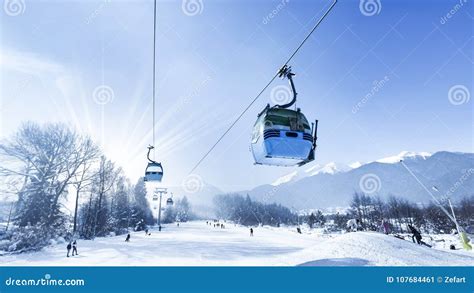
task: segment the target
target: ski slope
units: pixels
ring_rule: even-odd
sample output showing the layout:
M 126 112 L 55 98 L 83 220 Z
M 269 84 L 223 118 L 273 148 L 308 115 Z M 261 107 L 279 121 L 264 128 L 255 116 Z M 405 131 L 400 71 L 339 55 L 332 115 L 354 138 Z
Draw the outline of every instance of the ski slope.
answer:
M 151 228 L 149 237 L 143 232 L 132 232 L 130 242 L 125 242 L 125 235 L 87 240 L 78 240 L 79 256 L 66 258 L 65 243 L 50 246 L 39 252 L 0 256 L 0 264 L 10 266 L 180 266 L 285 266 L 304 265 L 325 266 L 350 265 L 360 266 L 364 265 L 375 266 L 385 265 L 390 266 L 474 266 L 474 253 L 459 250 L 455 251 L 439 248 L 430 248 L 416 245 L 408 241 L 374 232 L 361 232 L 341 234 L 325 234 L 304 230 L 302 234 L 297 234 L 293 228 L 254 227 L 254 236 L 250 237 L 248 228 L 227 223 L 225 229 L 215 228 L 201 221 L 181 223 L 180 227 L 173 225 L 165 226 L 161 232 Z

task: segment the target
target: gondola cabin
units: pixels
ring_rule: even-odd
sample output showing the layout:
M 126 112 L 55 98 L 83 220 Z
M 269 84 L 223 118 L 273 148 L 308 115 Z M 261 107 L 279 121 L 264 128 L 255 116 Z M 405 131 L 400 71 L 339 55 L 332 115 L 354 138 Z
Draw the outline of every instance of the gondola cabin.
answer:
M 146 167 L 144 181 L 151 182 L 160 182 L 162 181 L 163 173 L 163 169 L 161 163 L 151 162 L 149 162 Z
M 314 160 L 315 137 L 312 134 L 313 130 L 308 121 L 301 111 L 268 106 L 259 114 L 253 130 L 251 145 L 251 149 L 256 164 L 279 166 L 289 166 L 302 165 Z

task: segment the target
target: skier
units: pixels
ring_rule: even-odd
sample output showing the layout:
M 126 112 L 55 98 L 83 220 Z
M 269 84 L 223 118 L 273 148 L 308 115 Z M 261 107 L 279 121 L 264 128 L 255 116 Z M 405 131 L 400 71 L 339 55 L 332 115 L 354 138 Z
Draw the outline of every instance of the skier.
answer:
M 71 242 L 69 242 L 67 246 L 67 257 L 69 257 L 69 255 L 72 245 L 71 247 Z
M 250 228 L 250 235 L 252 238 L 253 234 L 253 228 Z
M 145 234 L 148 235 L 148 231 L 150 230 L 146 229 L 145 230 Z
M 297 233 L 302 234 L 300 227 L 297 227 Z
M 76 256 L 78 255 L 77 248 L 77 243 L 75 239 L 72 245 L 72 256 L 76 255 Z
M 128 233 L 126 238 L 125 242 L 129 242 L 130 238 L 130 233 Z
M 409 223 L 408 227 L 413 235 L 412 236 L 412 240 L 414 244 L 416 238 L 416 243 L 420 245 L 424 245 L 430 247 L 432 247 L 431 246 L 422 241 L 422 237 L 420 232 L 415 228 L 411 225 Z

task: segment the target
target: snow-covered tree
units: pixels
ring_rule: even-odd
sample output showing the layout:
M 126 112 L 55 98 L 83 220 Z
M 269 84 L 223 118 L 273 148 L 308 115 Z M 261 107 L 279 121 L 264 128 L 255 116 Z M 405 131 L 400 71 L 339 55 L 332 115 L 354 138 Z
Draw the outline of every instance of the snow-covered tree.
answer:
M 251 200 L 250 196 L 243 197 L 242 195 L 236 194 L 226 194 L 224 195 L 219 195 L 214 198 L 214 202 L 216 209 L 216 213 L 219 218 L 233 221 L 240 224 L 249 226 L 258 225 L 267 225 L 278 226 L 281 224 L 297 224 L 297 215 L 293 214 L 289 209 L 278 204 L 266 204 Z
M 51 124 L 39 125 L 31 122 L 23 124 L 13 136 L 0 144 L 0 155 L 3 159 L 0 165 L 0 173 L 4 176 L 20 179 L 21 187 L 18 193 L 18 199 L 15 210 L 14 219 L 15 224 L 20 227 L 34 227 L 41 230 L 34 232 L 42 234 L 44 239 L 65 233 L 65 225 L 66 219 L 62 208 L 63 200 L 67 194 L 69 188 L 83 163 L 90 160 L 96 155 L 97 148 L 90 138 L 80 135 L 63 124 Z
M 136 230 L 140 231 L 145 229 L 147 225 L 153 225 L 154 222 L 152 212 L 148 201 L 146 197 L 147 194 L 145 182 L 144 182 L 143 178 L 139 178 L 133 189 L 133 211 L 131 220 Z
M 176 215 L 175 217 L 177 221 L 182 222 L 186 222 L 190 220 L 191 220 L 192 216 L 191 207 L 189 202 L 186 196 L 184 196 L 184 197 L 176 202 L 176 206 L 175 211 L 176 211 Z

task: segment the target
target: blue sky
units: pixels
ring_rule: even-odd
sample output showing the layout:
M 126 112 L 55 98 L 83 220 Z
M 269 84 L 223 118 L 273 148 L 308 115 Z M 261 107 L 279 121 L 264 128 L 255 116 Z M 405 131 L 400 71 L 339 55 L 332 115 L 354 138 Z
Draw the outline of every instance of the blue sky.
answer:
M 315 163 L 369 161 L 396 154 L 404 150 L 433 152 L 441 150 L 473 152 L 473 101 L 469 99 L 473 88 L 473 24 L 472 1 L 416 1 L 372 0 L 377 7 L 374 15 L 357 1 L 339 1 L 334 10 L 291 62 L 299 95 L 298 105 L 310 120 L 320 119 L 319 144 Z M 152 141 L 151 99 L 152 81 L 153 1 L 56 1 L 5 0 L 0 16 L 1 40 L 0 136 L 7 137 L 24 121 L 63 121 L 92 136 L 103 146 L 105 153 L 123 167 L 130 178 L 135 179 L 142 175 L 146 159 L 146 147 Z M 157 40 L 157 157 L 165 166 L 164 184 L 179 185 L 194 165 L 246 106 L 288 57 L 331 1 L 240 1 L 186 0 L 182 1 L 158 1 Z M 251 130 L 257 114 L 271 99 L 271 88 L 287 83 L 277 79 L 195 172 L 207 182 L 226 190 L 240 190 L 271 182 L 294 169 L 254 166 L 249 147 Z M 113 91 L 113 98 L 100 105 L 94 99 L 94 90 L 103 85 Z M 461 94 L 450 100 L 449 91 L 454 93 L 461 88 Z M 19 13 L 10 3 L 19 2 Z M 197 11 L 188 10 L 197 4 Z

